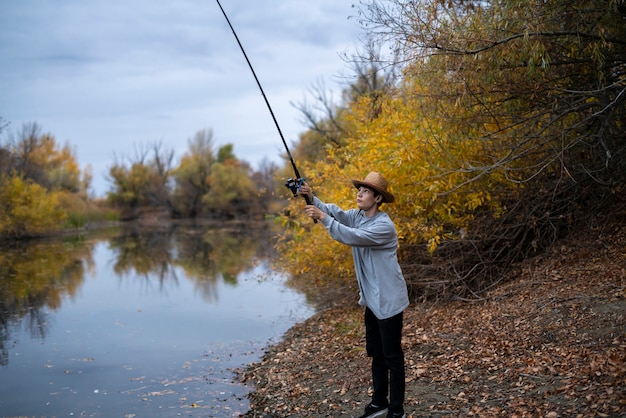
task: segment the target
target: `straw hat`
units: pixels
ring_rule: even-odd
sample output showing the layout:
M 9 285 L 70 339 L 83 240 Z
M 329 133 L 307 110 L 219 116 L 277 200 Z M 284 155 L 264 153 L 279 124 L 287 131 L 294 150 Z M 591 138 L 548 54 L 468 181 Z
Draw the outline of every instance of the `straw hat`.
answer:
M 363 180 L 352 180 L 352 182 L 357 189 L 363 186 L 367 187 L 376 191 L 383 196 L 383 202 L 391 203 L 395 200 L 393 195 L 387 191 L 388 184 L 385 178 L 379 173 L 373 171 L 368 174 Z

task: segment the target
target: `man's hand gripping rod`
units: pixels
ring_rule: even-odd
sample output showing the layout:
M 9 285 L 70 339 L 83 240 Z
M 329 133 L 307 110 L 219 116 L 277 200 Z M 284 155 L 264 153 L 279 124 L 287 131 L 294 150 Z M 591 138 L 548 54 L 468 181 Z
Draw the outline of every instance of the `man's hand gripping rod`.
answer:
M 262 87 L 259 80 L 235 31 L 227 15 L 219 1 L 217 0 L 216 1 L 226 20 L 238 44 L 249 67 L 260 90 L 269 111 L 285 148 L 293 169 L 294 169 L 295 179 L 288 179 L 286 185 L 292 192 L 294 196 L 297 196 L 300 187 L 305 180 L 305 179 L 301 177 L 285 140 L 282 132 L 273 111 Z M 308 195 L 303 195 L 307 205 L 312 204 Z M 317 223 L 316 219 L 313 221 Z

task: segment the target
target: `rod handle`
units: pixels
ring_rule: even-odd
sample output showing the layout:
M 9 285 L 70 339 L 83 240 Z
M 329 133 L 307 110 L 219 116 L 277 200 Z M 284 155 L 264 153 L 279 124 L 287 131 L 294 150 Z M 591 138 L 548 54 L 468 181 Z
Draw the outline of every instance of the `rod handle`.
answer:
M 303 195 L 303 196 L 305 200 L 307 205 L 311 205 L 312 203 L 308 195 Z M 313 219 L 314 223 L 318 223 L 318 220 L 317 219 Z

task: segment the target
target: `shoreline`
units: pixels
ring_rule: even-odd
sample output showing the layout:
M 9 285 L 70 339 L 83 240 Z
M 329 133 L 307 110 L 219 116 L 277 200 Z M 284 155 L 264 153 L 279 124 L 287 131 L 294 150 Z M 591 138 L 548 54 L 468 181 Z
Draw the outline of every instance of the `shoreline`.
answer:
M 626 226 L 620 225 L 610 236 L 588 237 L 561 242 L 547 253 L 521 263 L 506 282 L 477 301 L 428 302 L 410 305 L 405 312 L 403 343 L 406 358 L 407 384 L 405 409 L 408 418 L 424 417 L 495 416 L 599 416 L 616 417 L 626 415 L 626 302 Z M 251 385 L 250 409 L 243 417 L 353 417 L 361 414 L 370 397 L 369 360 L 365 354 L 362 308 L 353 305 L 327 308 L 289 329 L 278 343 L 269 347 L 261 360 L 248 366 L 239 377 L 244 384 Z

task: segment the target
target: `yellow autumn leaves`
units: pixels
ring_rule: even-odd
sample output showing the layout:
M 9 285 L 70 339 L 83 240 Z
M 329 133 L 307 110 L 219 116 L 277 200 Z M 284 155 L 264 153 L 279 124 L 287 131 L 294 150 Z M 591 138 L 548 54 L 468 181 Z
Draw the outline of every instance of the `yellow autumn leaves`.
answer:
M 584 205 L 599 205 L 624 184 L 624 155 L 624 129 L 626 74 L 621 63 L 626 57 L 626 48 L 619 40 L 626 36 L 622 12 L 615 1 L 601 4 L 580 0 L 537 2 L 525 1 L 461 2 L 454 7 L 437 0 L 414 2 L 391 0 L 387 2 L 367 2 L 358 15 L 369 40 L 394 52 L 389 62 L 370 61 L 374 71 L 357 73 L 355 84 L 370 86 L 370 90 L 349 88 L 350 94 L 359 89 L 360 95 L 346 94 L 331 119 L 340 135 L 322 144 L 325 153 L 304 152 L 311 157 L 300 169 L 320 198 L 346 208 L 355 207 L 354 189 L 349 179 L 363 178 L 371 170 L 383 172 L 397 201 L 382 207 L 395 221 L 402 246 L 415 247 L 432 254 L 447 240 L 469 237 L 493 251 L 489 256 L 509 262 L 534 249 L 545 246 L 577 216 L 566 211 Z M 300 216 L 282 221 L 291 228 L 280 244 L 286 266 L 295 273 L 313 277 L 342 278 L 352 274 L 349 250 L 333 243 L 326 233 Z M 384 83 L 362 83 L 365 76 L 380 79 L 385 64 L 400 76 Z M 327 122 L 319 121 L 303 136 L 310 147 L 312 139 Z M 303 203 L 300 198 L 292 202 L 289 214 L 301 214 Z

